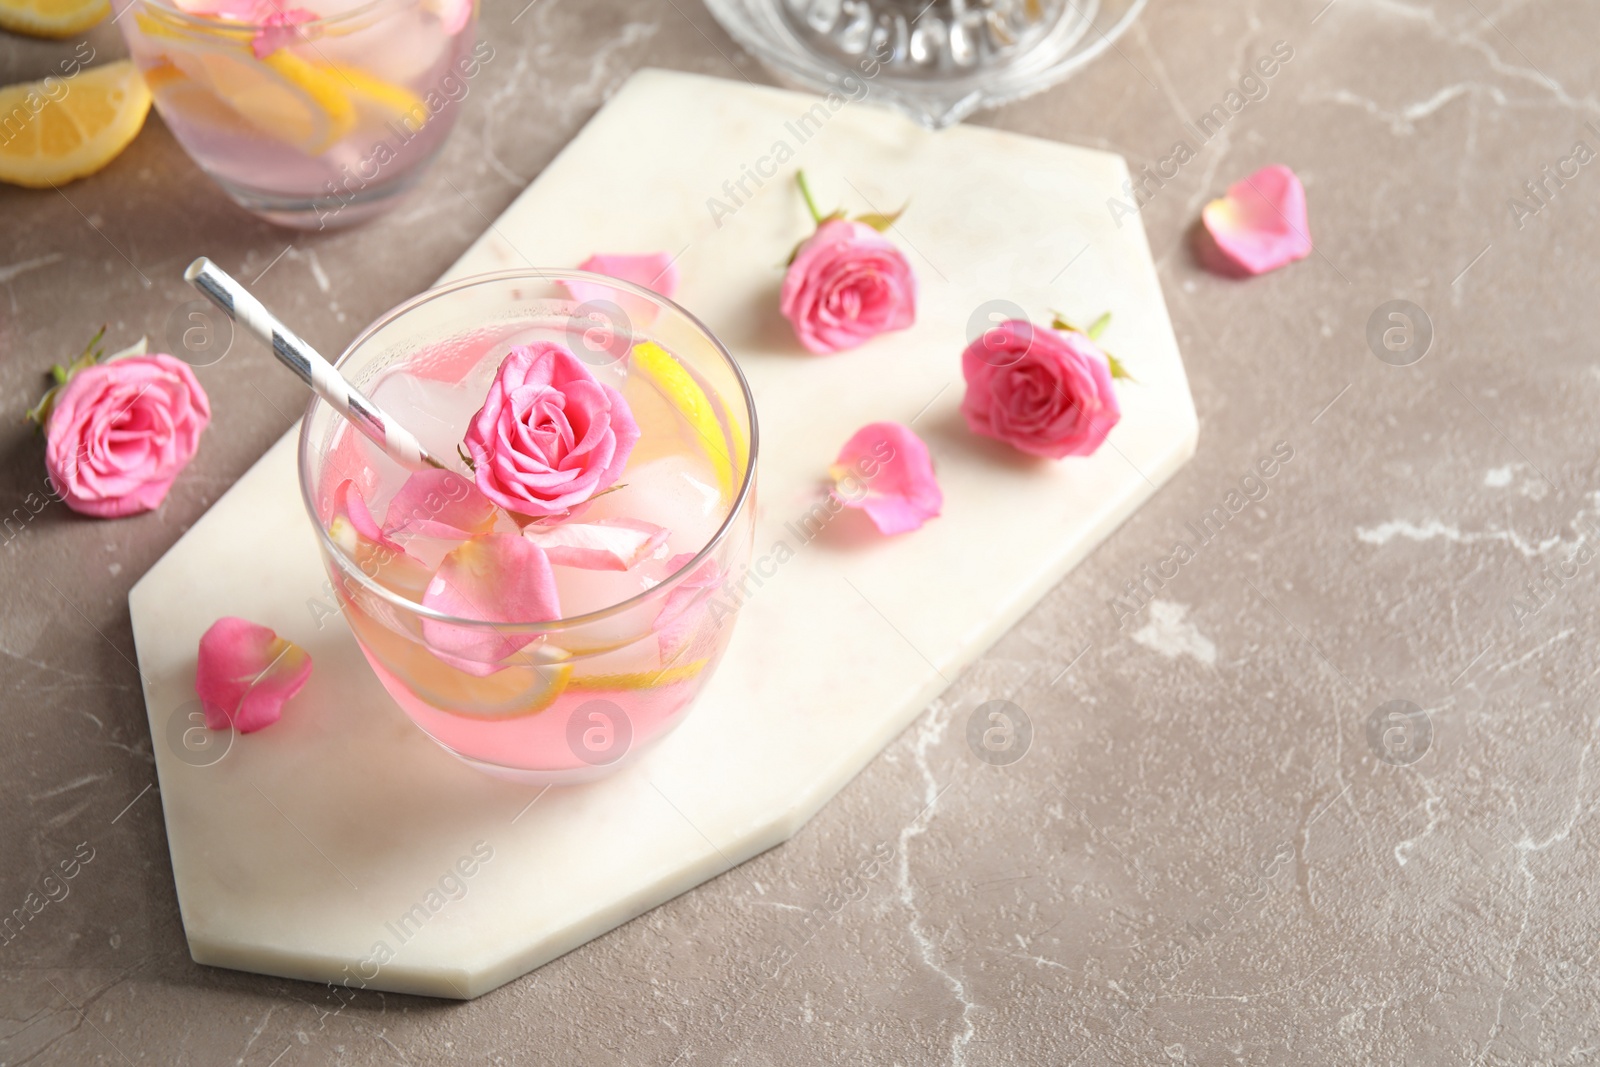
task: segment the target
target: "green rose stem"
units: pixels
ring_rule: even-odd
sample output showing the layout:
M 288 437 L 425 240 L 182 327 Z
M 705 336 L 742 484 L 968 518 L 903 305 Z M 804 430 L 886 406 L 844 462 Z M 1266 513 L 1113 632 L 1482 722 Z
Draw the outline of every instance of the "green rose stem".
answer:
M 824 220 L 814 201 L 803 171 L 799 170 L 796 174 L 796 180 L 810 214 L 816 224 L 820 226 Z

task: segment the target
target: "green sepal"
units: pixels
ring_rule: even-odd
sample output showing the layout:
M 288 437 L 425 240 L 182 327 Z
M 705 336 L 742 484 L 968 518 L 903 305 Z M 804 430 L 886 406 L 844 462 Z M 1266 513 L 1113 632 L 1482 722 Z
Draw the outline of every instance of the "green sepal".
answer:
M 1058 312 L 1053 312 L 1052 329 L 1081 333 L 1097 343 L 1098 339 L 1110 322 L 1111 314 L 1108 310 L 1097 318 L 1087 330 L 1079 329 Z M 1137 384 L 1137 379 L 1129 373 L 1124 364 L 1113 355 L 1102 348 L 1101 352 L 1106 357 L 1109 371 L 1114 380 L 1126 380 Z
M 103 350 L 101 344 L 108 327 L 102 325 L 82 352 L 67 365 L 55 364 L 48 373 L 53 383 L 34 407 L 25 412 L 24 420 L 33 422 L 39 430 L 43 430 L 52 412 L 61 389 L 79 372 L 99 363 Z
M 909 201 L 899 209 L 888 214 L 874 212 L 858 216 L 855 220 L 871 227 L 881 233 L 887 231 L 902 216 L 909 205 Z

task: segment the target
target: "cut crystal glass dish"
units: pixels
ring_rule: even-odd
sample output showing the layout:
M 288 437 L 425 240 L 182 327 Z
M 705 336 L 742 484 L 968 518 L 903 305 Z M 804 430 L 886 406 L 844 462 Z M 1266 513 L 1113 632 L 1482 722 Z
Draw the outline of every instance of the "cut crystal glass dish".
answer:
M 729 33 L 781 77 L 804 88 L 892 105 L 931 129 L 953 124 L 976 110 L 1015 100 L 1055 85 L 1107 49 L 1142 10 L 1148 0 L 705 0 L 706 6 Z

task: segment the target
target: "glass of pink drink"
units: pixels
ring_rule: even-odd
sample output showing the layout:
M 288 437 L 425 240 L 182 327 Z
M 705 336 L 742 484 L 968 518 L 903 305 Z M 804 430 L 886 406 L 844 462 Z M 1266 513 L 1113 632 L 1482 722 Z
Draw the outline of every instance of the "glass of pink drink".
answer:
M 475 44 L 475 0 L 113 0 L 120 27 L 166 125 L 193 159 L 240 205 L 271 221 L 296 228 L 319 229 L 356 223 L 392 205 L 440 150 L 473 79 L 494 53 L 487 44 Z
M 301 424 L 299 466 L 304 499 L 317 529 L 332 594 L 375 673 L 402 710 L 433 739 L 458 757 L 493 774 L 535 783 L 581 782 L 609 773 L 657 741 L 681 721 L 726 648 L 740 600 L 724 587 L 748 562 L 753 529 L 756 428 L 753 402 L 740 370 L 716 338 L 686 311 L 649 290 L 599 275 L 553 270 L 480 275 L 427 292 L 389 312 L 355 340 L 338 361 L 339 370 L 430 451 L 458 468 L 429 499 L 396 508 L 395 497 L 414 475 L 387 457 L 321 400 L 313 399 Z M 560 344 L 624 399 L 641 432 L 614 487 L 573 510 L 574 523 L 630 523 L 665 531 L 664 540 L 624 569 L 552 565 L 560 605 L 558 618 L 496 622 L 442 613 L 422 603 L 445 558 L 465 543 L 433 522 L 476 489 L 459 447 L 510 349 L 540 342 Z M 496 508 L 480 527 L 481 535 L 543 536 L 545 526 Z M 359 495 L 390 548 L 353 533 L 341 494 Z M 491 652 L 462 652 L 464 635 Z M 565 283 L 590 286 L 575 300 Z M 480 594 L 517 577 L 501 574 Z

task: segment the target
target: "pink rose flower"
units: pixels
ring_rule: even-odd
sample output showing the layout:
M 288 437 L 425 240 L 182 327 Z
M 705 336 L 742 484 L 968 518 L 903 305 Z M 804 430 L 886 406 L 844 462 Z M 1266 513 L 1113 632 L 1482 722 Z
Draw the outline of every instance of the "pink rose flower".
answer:
M 101 518 L 121 517 L 151 510 L 161 503 L 176 477 L 197 451 L 198 439 L 210 420 L 209 400 L 188 365 L 164 353 L 121 358 L 79 370 L 59 392 L 47 424 L 46 466 L 57 495 L 73 511 Z
M 218 619 L 204 634 L 199 643 L 195 688 L 201 701 L 208 728 L 218 730 L 233 727 L 247 734 L 277 722 L 284 704 L 303 688 L 312 671 L 311 658 L 301 647 L 278 636 L 273 630 L 233 616 Z
M 588 367 L 563 346 L 549 342 L 513 348 L 502 363 L 480 411 L 470 421 L 464 444 L 473 462 L 476 485 L 484 495 L 515 514 L 537 517 L 564 514 L 617 481 L 641 433 L 624 398 L 614 389 L 598 381 Z
M 962 363 L 967 390 L 961 409 L 972 432 L 1001 440 L 1026 453 L 1049 458 L 1093 454 L 1120 419 L 1121 412 L 1107 358 L 1085 334 L 1042 329 L 1022 320 L 1009 320 L 986 331 L 963 352 Z
M 799 342 L 812 353 L 825 354 L 857 346 L 881 333 L 909 327 L 915 321 L 916 281 L 906 258 L 889 240 L 866 223 L 837 219 L 823 223 L 812 237 L 801 245 L 783 280 L 780 297 L 780 312 L 791 321 Z

